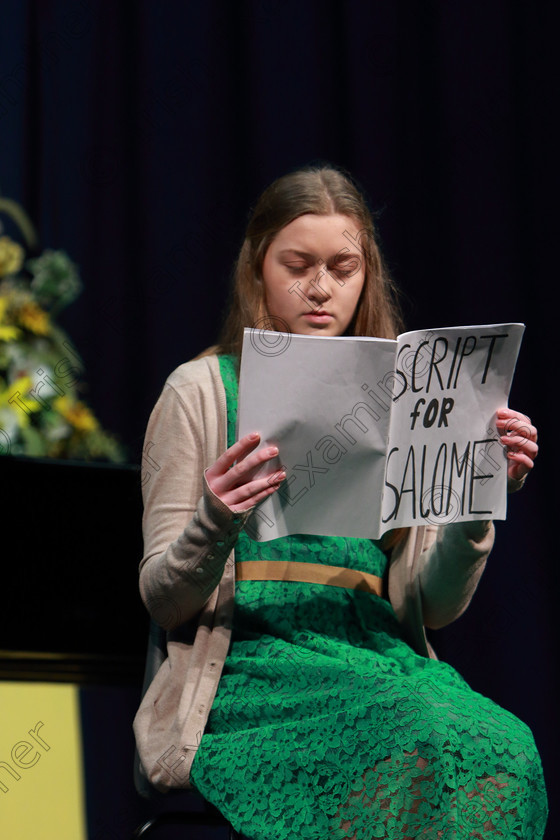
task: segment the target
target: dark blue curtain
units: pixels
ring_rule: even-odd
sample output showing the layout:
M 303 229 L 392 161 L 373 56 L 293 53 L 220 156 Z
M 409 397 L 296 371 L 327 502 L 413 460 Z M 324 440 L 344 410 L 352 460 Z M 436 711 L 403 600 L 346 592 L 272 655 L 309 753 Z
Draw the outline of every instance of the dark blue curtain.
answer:
M 553 617 L 559 576 L 553 539 L 555 446 L 551 419 L 556 383 L 554 336 L 557 332 L 556 228 L 557 72 L 553 4 L 498 0 L 483 3 L 425 0 L 309 0 L 118 2 L 111 0 L 3 0 L 0 19 L 0 192 L 24 204 L 39 231 L 41 247 L 64 248 L 79 265 L 85 285 L 83 296 L 63 313 L 62 321 L 84 358 L 89 386 L 87 397 L 106 426 L 121 435 L 133 464 L 139 462 L 146 419 L 169 371 L 215 341 L 227 298 L 231 268 L 252 202 L 272 179 L 299 165 L 323 159 L 348 168 L 362 184 L 376 213 L 388 262 L 403 291 L 408 327 L 414 328 L 524 320 L 527 327 L 510 404 L 530 414 L 539 427 L 542 453 L 524 491 L 512 499 L 507 523 L 498 524 L 498 541 L 476 600 L 466 615 L 434 640 L 440 654 L 457 666 L 474 686 L 525 720 L 533 729 L 542 754 L 552 800 L 559 795 L 556 766 L 558 635 Z M 558 818 L 552 815 L 548 837 L 560 836 Z

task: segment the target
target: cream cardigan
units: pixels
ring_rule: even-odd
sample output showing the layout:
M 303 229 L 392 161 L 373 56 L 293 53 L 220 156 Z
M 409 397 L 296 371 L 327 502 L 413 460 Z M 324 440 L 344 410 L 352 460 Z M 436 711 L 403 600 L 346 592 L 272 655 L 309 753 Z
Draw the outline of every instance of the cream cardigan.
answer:
M 144 505 L 144 555 L 140 565 L 140 593 L 154 623 L 168 632 L 154 645 L 147 666 L 144 698 L 133 723 L 143 773 L 159 790 L 189 786 L 190 769 L 213 702 L 230 641 L 234 598 L 234 546 L 248 514 L 234 514 L 208 487 L 203 473 L 227 447 L 226 399 L 217 356 L 207 356 L 179 366 L 168 379 L 149 420 L 145 440 L 142 477 Z M 413 527 L 392 552 L 388 578 L 388 596 L 410 645 L 419 654 L 434 657 L 424 627 L 439 628 L 459 617 L 471 601 L 493 543 L 494 529 L 490 520 L 440 526 Z

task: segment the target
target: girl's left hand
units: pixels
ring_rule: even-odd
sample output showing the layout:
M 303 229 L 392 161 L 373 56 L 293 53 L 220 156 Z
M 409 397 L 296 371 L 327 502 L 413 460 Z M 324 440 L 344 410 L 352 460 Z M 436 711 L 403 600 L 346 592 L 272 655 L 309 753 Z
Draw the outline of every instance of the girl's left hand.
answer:
M 508 408 L 498 410 L 496 424 L 500 437 L 501 442 L 505 445 L 508 461 L 508 477 L 517 481 L 522 480 L 533 467 L 535 459 L 538 453 L 537 436 L 537 430 L 526 415 Z

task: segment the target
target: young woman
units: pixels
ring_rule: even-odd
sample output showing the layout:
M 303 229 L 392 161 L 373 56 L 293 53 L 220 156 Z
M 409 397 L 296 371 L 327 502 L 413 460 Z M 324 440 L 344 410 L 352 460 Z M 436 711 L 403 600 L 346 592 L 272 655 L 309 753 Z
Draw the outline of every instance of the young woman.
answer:
M 425 627 L 440 627 L 460 616 L 472 597 L 493 542 L 493 524 L 485 521 L 402 529 L 380 541 L 301 535 L 256 544 L 242 528 L 251 508 L 279 488 L 286 474 L 254 479 L 255 468 L 278 456 L 275 446 L 259 450 L 257 433 L 235 441 L 238 366 L 243 327 L 266 323 L 267 327 L 310 335 L 364 335 L 395 338 L 400 325 L 391 282 L 381 260 L 371 217 L 363 198 L 348 176 L 330 167 L 296 171 L 271 185 L 256 204 L 237 263 L 233 302 L 219 348 L 173 371 L 151 416 L 146 436 L 152 464 L 143 479 L 145 552 L 140 571 L 140 590 L 153 619 L 168 632 L 168 656 L 149 688 L 134 725 L 146 773 L 160 788 L 194 785 L 249 840 L 409 838 L 542 838 L 546 816 L 546 797 L 538 753 L 528 728 L 493 702 L 472 691 L 450 666 L 437 660 L 426 639 Z M 495 421 L 507 452 L 510 490 L 519 488 L 537 455 L 536 430 L 526 416 L 504 407 Z M 265 579 L 253 570 L 264 560 L 282 564 L 284 580 Z M 370 592 L 356 587 L 364 572 L 371 584 Z M 338 567 L 335 581 L 326 567 Z

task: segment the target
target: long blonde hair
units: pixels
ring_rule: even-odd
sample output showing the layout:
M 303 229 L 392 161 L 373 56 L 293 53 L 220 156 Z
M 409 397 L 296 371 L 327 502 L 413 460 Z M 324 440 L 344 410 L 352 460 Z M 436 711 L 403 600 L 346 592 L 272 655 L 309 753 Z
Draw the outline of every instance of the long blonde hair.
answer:
M 244 241 L 235 266 L 232 301 L 216 351 L 234 354 L 239 358 L 244 327 L 255 326 L 271 313 L 266 312 L 262 279 L 262 266 L 267 249 L 280 230 L 295 219 L 306 214 L 324 215 L 339 214 L 352 218 L 359 228 L 359 243 L 364 255 L 365 281 L 354 317 L 347 334 L 394 338 L 403 326 L 395 287 L 386 269 L 377 240 L 373 219 L 362 194 L 349 175 L 331 166 L 301 168 L 276 180 L 263 192 L 251 214 Z M 271 318 L 269 329 L 275 328 Z

